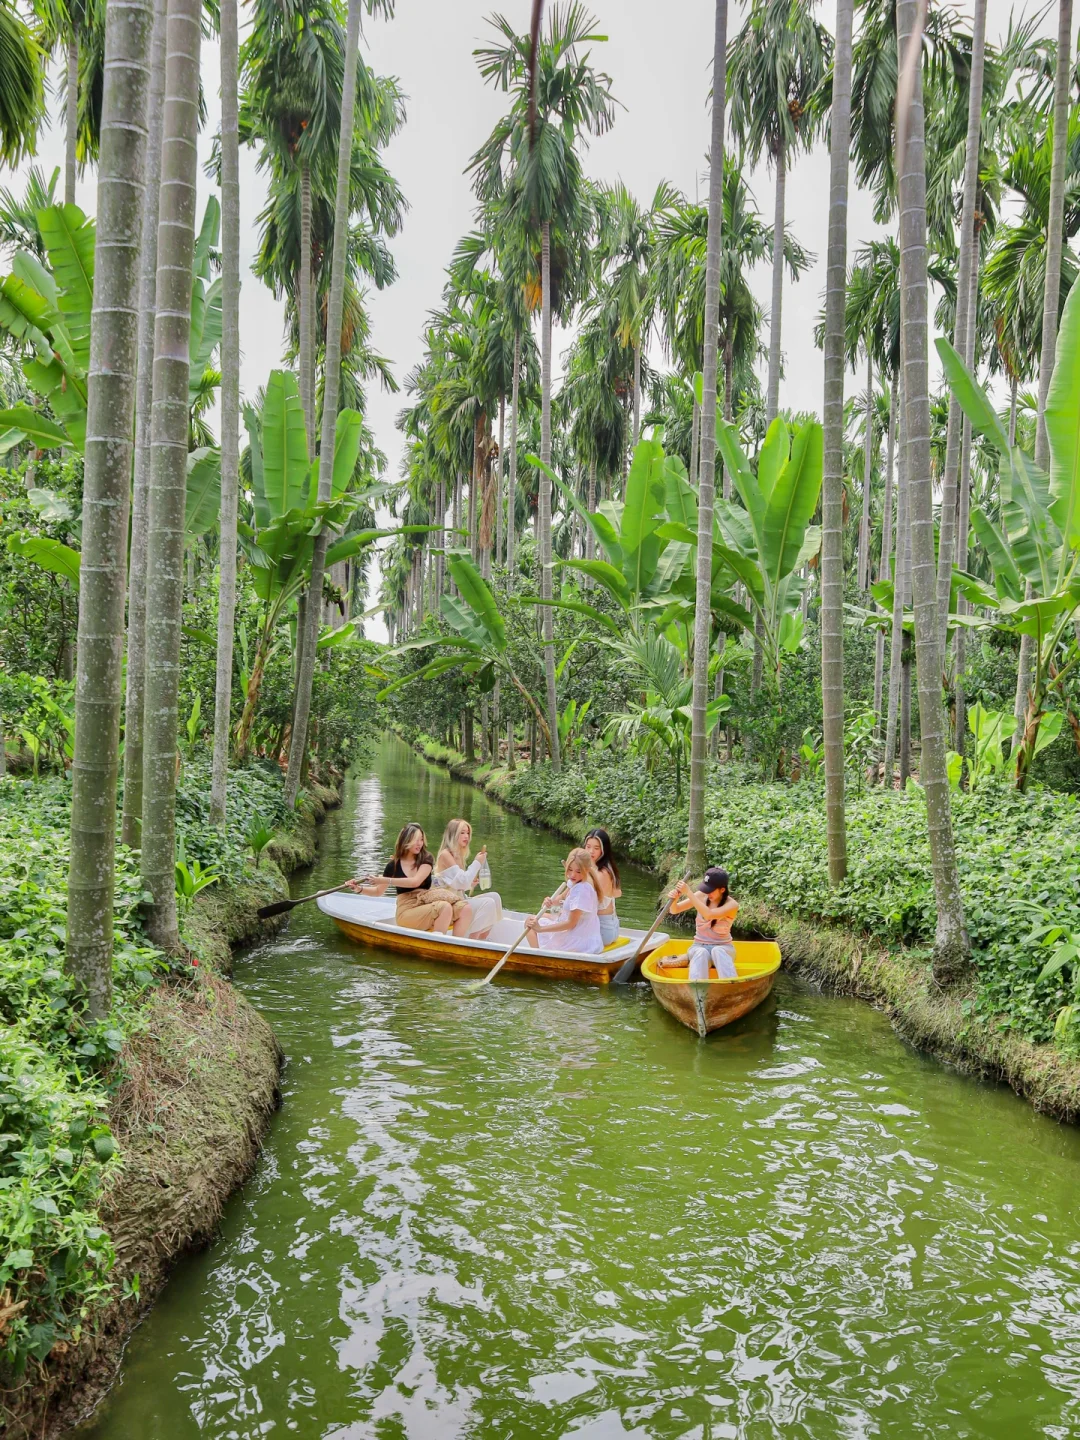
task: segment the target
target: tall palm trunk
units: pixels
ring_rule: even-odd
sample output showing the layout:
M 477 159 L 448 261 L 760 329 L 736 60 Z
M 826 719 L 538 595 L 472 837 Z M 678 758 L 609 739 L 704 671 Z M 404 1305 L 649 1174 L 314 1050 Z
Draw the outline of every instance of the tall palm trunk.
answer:
M 960 469 L 957 514 L 957 567 L 965 572 L 968 565 L 971 491 L 971 425 L 966 413 L 961 423 Z M 960 754 L 964 753 L 966 729 L 966 701 L 964 687 L 967 633 L 963 624 L 956 628 L 953 642 L 954 658 L 954 717 L 953 748 Z M 979 268 L 978 233 L 973 236 L 974 251 L 970 279 L 969 315 L 964 360 L 970 370 L 974 369 L 975 339 Z M 958 597 L 958 613 L 966 613 L 969 607 L 964 597 Z
M 700 874 L 706 863 L 705 838 L 705 809 L 707 766 L 707 718 L 711 623 L 713 521 L 715 490 L 716 430 L 721 242 L 725 123 L 728 0 L 716 0 L 714 16 L 713 78 L 711 120 L 709 199 L 706 260 L 703 369 L 698 492 L 698 530 L 691 725 L 691 760 L 687 868 Z
M 309 458 L 313 458 L 315 445 L 313 286 L 312 263 L 312 199 L 310 166 L 304 162 L 300 168 L 301 196 L 299 303 L 298 323 L 299 331 L 299 387 L 305 422 Z
M 730 422 L 733 418 L 734 362 L 733 350 L 734 346 L 733 338 L 729 334 L 725 341 L 724 350 L 724 395 L 723 412 L 725 420 Z M 732 493 L 732 480 L 725 463 L 723 471 L 723 498 L 730 501 Z
M 126 686 L 124 729 L 124 785 L 121 836 L 123 843 L 137 849 L 141 843 L 146 633 L 146 585 L 155 319 L 156 311 L 157 232 L 159 212 L 167 18 L 167 0 L 155 0 L 148 111 L 148 130 L 141 240 L 137 387 L 135 407 L 135 451 L 129 563 Z
M 210 814 L 211 823 L 222 827 L 225 821 L 236 600 L 237 558 L 239 407 L 239 308 L 240 274 L 239 247 L 238 29 L 236 0 L 221 0 L 220 18 L 222 246 L 221 437 L 221 480 L 219 578 L 214 733 Z
M 349 205 L 349 176 L 353 142 L 361 0 L 350 0 L 347 23 L 344 80 L 339 141 L 330 291 L 326 324 L 323 407 L 319 460 L 318 501 L 325 502 L 331 499 L 336 426 L 340 387 L 342 321 L 347 260 Z M 307 632 L 301 672 L 298 680 L 284 801 L 290 809 L 295 808 L 306 750 L 320 612 L 318 599 L 321 595 L 328 535 L 324 528 L 314 543 L 309 593 L 315 602 L 308 605 Z
M 824 353 L 824 459 L 822 504 L 821 617 L 823 731 L 828 862 L 830 883 L 839 884 L 847 873 L 845 804 L 843 602 L 843 481 L 846 262 L 853 0 L 837 0 L 831 119 L 830 201 Z
M 1044 416 L 1047 393 L 1055 361 L 1063 244 L 1064 197 L 1067 174 L 1067 146 L 1070 103 L 1072 0 L 1060 0 L 1053 119 L 1053 139 L 1046 251 L 1035 460 L 1043 470 L 1048 469 L 1049 449 Z M 1014 705 L 1016 721 L 1011 753 L 1016 756 L 1027 725 L 1034 639 L 1026 634 L 1021 640 L 1016 693 Z M 1032 595 L 1030 581 L 1027 587 L 1027 599 Z
M 878 579 L 885 580 L 892 578 L 890 564 L 893 527 L 893 474 L 897 412 L 897 381 L 894 375 L 890 389 L 889 425 L 886 454 L 886 470 L 883 503 L 882 537 Z M 875 733 L 880 736 L 881 730 L 884 648 L 884 631 L 879 629 L 876 636 L 875 649 L 874 706 L 876 720 Z
M 930 444 L 925 138 L 920 55 L 916 49 L 911 55 L 911 99 L 905 116 L 897 116 L 907 135 L 899 161 L 899 197 L 902 322 L 905 338 L 904 348 L 907 473 L 911 513 L 912 580 L 921 743 L 920 778 L 925 798 L 937 913 L 933 968 L 939 985 L 953 985 L 968 969 L 969 951 L 953 836 L 942 698 Z M 897 17 L 901 77 L 912 46 L 918 0 L 898 0 Z
M 438 553 L 435 557 L 435 595 L 434 600 L 436 611 L 440 605 L 444 587 L 445 555 L 447 540 L 445 525 L 446 515 L 446 490 L 444 478 L 440 477 L 436 486 L 436 521 L 438 528 L 437 534 L 434 538 L 438 548 Z
M 632 440 L 633 447 L 636 447 L 640 437 L 640 393 L 642 357 L 641 352 L 641 340 L 633 345 L 633 417 Z
M 550 222 L 544 222 L 542 229 L 542 310 L 541 383 L 542 387 L 541 424 L 541 460 L 546 467 L 551 465 L 552 308 L 551 297 Z M 543 608 L 543 636 L 547 718 L 549 727 L 552 768 L 557 772 L 561 767 L 558 728 L 554 649 L 554 613 L 550 604 L 544 604 Z M 551 501 L 551 480 L 543 469 L 539 477 L 539 496 L 538 517 L 541 575 L 541 598 L 546 601 L 553 599 L 553 575 Z
M 864 446 L 864 467 L 857 563 L 857 582 L 860 592 L 866 592 L 870 583 L 870 509 L 873 456 L 873 355 L 867 351 L 867 377 Z
M 698 483 L 700 444 L 700 409 L 695 394 L 692 404 L 691 435 L 689 480 L 691 485 L 696 488 Z
M 496 562 L 501 565 L 505 563 L 506 556 L 504 508 L 505 497 L 504 490 L 505 453 L 504 449 L 505 431 L 505 396 L 500 394 L 499 407 L 498 453 L 496 489 Z
M 767 396 L 766 425 L 770 424 L 778 413 L 781 358 L 782 305 L 786 191 L 786 147 L 781 137 L 775 157 L 776 172 L 773 241 L 769 360 Z
M 506 562 L 512 588 L 515 568 L 515 537 L 517 494 L 517 443 L 519 408 L 521 345 L 521 336 L 515 333 L 511 405 L 509 475 L 507 503 L 507 533 Z
M 954 326 L 953 345 L 962 356 L 967 356 L 969 329 L 974 336 L 971 277 L 976 264 L 978 241 L 975 225 L 976 198 L 978 192 L 985 39 L 986 0 L 975 0 L 970 71 L 964 182 L 960 230 L 960 249 Z M 943 656 L 946 642 L 953 567 L 957 549 L 957 496 L 961 438 L 961 410 L 955 395 L 950 393 L 947 428 L 946 455 L 942 494 L 937 580 L 940 644 Z
M 75 32 L 67 41 L 66 52 L 65 140 L 65 179 L 64 198 L 66 204 L 74 204 L 76 200 L 76 182 L 77 174 L 76 157 L 78 122 L 78 98 L 79 44 L 78 36 Z
M 153 898 L 146 920 L 150 938 L 164 949 L 175 950 L 179 943 L 175 889 L 175 800 L 180 634 L 182 616 L 184 523 L 186 489 L 191 278 L 195 226 L 201 5 L 195 0 L 169 0 L 157 277 L 147 589 L 147 636 L 142 879 Z
M 909 515 L 905 434 L 906 423 L 901 360 L 901 374 L 897 423 L 899 441 L 897 457 L 897 496 L 893 611 L 892 615 L 883 783 L 887 789 L 892 789 L 897 748 L 897 725 L 901 679 L 902 653 L 904 648 L 903 619 L 906 581 L 905 558 L 905 541 L 910 523 Z
M 97 233 L 83 489 L 82 543 L 68 899 L 66 965 L 88 999 L 90 1013 L 99 1018 L 108 1013 L 111 998 L 116 810 L 125 608 L 129 478 L 131 473 L 138 344 L 139 255 L 145 166 L 150 55 L 154 21 L 153 0 L 109 4 L 106 12 L 105 67 L 98 186 L 100 217 Z

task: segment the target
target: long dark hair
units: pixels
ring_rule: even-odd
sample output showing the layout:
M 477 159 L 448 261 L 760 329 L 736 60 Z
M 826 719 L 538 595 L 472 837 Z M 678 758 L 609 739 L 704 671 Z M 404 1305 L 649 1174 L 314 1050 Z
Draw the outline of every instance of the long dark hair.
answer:
M 612 876 L 616 888 L 622 888 L 618 869 L 614 858 L 609 834 L 604 828 L 594 828 L 588 832 L 584 838 L 583 845 L 590 839 L 594 838 L 600 843 L 602 852 L 599 861 L 595 862 L 598 870 L 607 869 Z
M 418 832 L 424 836 L 423 827 L 415 822 L 408 822 L 400 831 L 395 844 L 393 859 L 397 864 L 401 866 L 406 846 L 410 844 Z M 433 858 L 427 848 L 425 835 L 424 847 L 416 858 L 417 867 L 425 864 L 434 866 Z

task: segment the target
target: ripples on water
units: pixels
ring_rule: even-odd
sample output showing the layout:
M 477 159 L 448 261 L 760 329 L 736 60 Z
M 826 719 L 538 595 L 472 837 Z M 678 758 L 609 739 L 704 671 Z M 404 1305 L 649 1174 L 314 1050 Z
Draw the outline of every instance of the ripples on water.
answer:
M 273 1023 L 289 1056 L 283 1103 L 257 1176 L 231 1207 L 218 1245 L 181 1266 L 160 1305 L 130 1344 L 123 1382 L 87 1433 L 103 1440 L 291 1434 L 330 1440 L 454 1437 L 818 1437 L 1080 1436 L 1080 1248 L 1076 1236 L 1077 1135 L 1038 1118 L 1010 1094 L 956 1077 L 901 1046 L 882 1017 L 855 1003 L 815 995 L 782 975 L 774 1000 L 733 1029 L 700 1043 L 638 989 L 620 994 L 512 977 L 475 999 L 462 999 L 462 973 L 364 952 L 341 941 L 312 909 L 297 912 L 290 933 L 240 962 L 238 981 Z M 329 821 L 316 883 L 381 856 L 401 817 L 434 826 L 455 807 L 491 834 L 496 878 L 513 904 L 531 875 L 565 848 L 387 744 L 377 774 L 352 782 L 354 809 Z M 631 873 L 626 917 L 643 918 L 656 887 Z

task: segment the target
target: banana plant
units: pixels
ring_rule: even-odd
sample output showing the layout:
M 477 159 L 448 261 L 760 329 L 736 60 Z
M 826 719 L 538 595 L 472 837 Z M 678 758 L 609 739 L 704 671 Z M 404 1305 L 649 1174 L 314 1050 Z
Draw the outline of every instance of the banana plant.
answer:
M 413 672 L 394 678 L 384 668 L 373 665 L 367 667 L 372 676 L 389 681 L 376 697 L 381 700 L 415 681 L 433 679 L 455 669 L 475 679 L 481 694 L 491 693 L 499 676 L 506 679 L 520 694 L 535 716 L 550 754 L 551 736 L 544 708 L 531 693 L 513 668 L 508 649 L 505 626 L 493 593 L 466 551 L 450 551 L 447 556 L 449 570 L 459 595 L 443 594 L 439 610 L 453 634 L 409 640 L 387 652 L 387 659 L 413 651 L 442 651 Z
M 370 504 L 386 487 L 367 485 L 352 491 L 363 435 L 363 419 L 358 412 L 345 408 L 337 416 L 331 500 L 317 502 L 318 459 L 309 463 L 303 410 L 295 375 L 290 371 L 272 370 L 260 411 L 249 406 L 243 411 L 248 435 L 254 523 L 238 525 L 239 542 L 251 566 L 252 581 L 264 612 L 250 665 L 236 743 L 239 758 L 246 756 L 264 674 L 280 622 L 309 580 L 315 539 L 325 526 L 338 530 L 361 504 Z M 370 529 L 355 532 L 327 547 L 326 567 L 351 557 L 378 538 L 399 531 Z
M 1017 789 L 1024 789 L 1038 746 L 1040 729 L 1047 723 L 1047 702 L 1077 667 L 1080 651 L 1072 625 L 1080 606 L 1080 435 L 1076 424 L 1080 408 L 1080 287 L 1074 287 L 1064 305 L 1058 339 L 1057 360 L 1048 391 L 1045 418 L 1052 465 L 1048 477 L 1019 446 L 1009 446 L 1008 436 L 985 391 L 949 343 L 939 338 L 937 345 L 950 386 L 976 432 L 983 434 L 1002 459 L 999 481 L 1000 515 L 996 520 L 983 506 L 972 506 L 972 527 L 990 559 L 994 585 L 992 590 L 972 576 L 962 577 L 969 599 L 990 611 L 998 628 L 1033 639 L 1033 670 L 1021 740 L 1013 757 Z

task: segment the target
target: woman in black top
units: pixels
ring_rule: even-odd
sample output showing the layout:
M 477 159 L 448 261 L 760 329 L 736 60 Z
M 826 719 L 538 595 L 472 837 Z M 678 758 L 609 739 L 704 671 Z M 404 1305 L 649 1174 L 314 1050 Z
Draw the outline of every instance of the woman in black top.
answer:
M 393 884 L 397 897 L 395 924 L 405 928 L 444 934 L 451 930 L 458 936 L 468 936 L 472 918 L 471 906 L 459 891 L 432 884 L 433 858 L 427 848 L 424 832 L 418 824 L 408 823 L 399 833 L 392 858 L 381 876 L 366 881 L 352 880 L 348 888 L 361 893 L 380 896 Z

